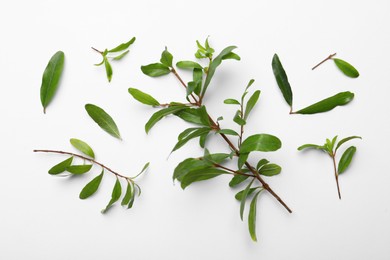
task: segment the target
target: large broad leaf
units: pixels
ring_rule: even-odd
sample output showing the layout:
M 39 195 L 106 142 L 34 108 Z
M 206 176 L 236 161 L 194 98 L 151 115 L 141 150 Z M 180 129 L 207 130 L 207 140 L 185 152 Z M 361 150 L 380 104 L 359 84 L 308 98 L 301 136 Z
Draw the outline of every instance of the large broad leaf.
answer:
M 247 120 L 248 117 L 253 108 L 256 104 L 258 100 L 260 95 L 260 91 L 258 90 L 253 93 L 253 94 L 249 99 L 246 105 L 244 116 L 243 120 Z
M 160 104 L 160 102 L 159 102 L 151 96 L 150 95 L 139 90 L 134 88 L 129 88 L 128 91 L 133 97 L 135 99 L 141 103 L 148 105 L 155 106 L 159 106 Z
M 340 146 L 345 143 L 353 139 L 363 139 L 359 136 L 349 136 L 351 137 L 347 137 L 339 141 L 336 147 L 336 152 Z
M 353 100 L 354 96 L 354 94 L 350 92 L 342 92 L 335 95 L 325 99 L 305 108 L 297 111 L 293 113 L 300 114 L 310 114 L 321 113 L 329 111 L 333 109 L 338 106 L 343 106 L 347 104 Z
M 83 174 L 87 172 L 91 169 L 93 165 L 72 165 L 68 167 L 67 166 L 66 171 L 67 171 L 73 174 Z
M 244 140 L 240 148 L 240 153 L 248 153 L 254 151 L 260 151 L 264 152 L 275 151 L 282 147 L 280 146 L 282 145 L 280 139 L 275 136 L 267 134 L 258 134 L 250 136 Z
M 250 235 L 253 241 L 257 242 L 256 231 L 256 218 L 257 204 L 257 200 L 259 195 L 262 190 L 261 190 L 255 194 L 251 202 L 250 206 L 250 210 L 248 216 L 248 226 Z
M 101 108 L 95 105 L 91 104 L 87 104 L 86 103 L 85 108 L 90 117 L 105 131 L 114 137 L 121 139 L 121 137 L 118 128 L 116 124 L 110 115 Z
M 60 78 L 62 74 L 64 63 L 64 59 L 65 57 L 63 51 L 57 51 L 51 58 L 45 69 L 44 74 L 43 72 L 42 82 L 40 90 L 40 97 L 44 112 L 46 112 L 46 108 L 52 100 L 57 90 Z
M 131 38 L 128 42 L 124 43 L 123 43 L 112 49 L 108 50 L 108 52 L 118 52 L 126 50 L 129 46 L 135 42 L 136 38 L 135 37 Z
M 183 190 L 191 184 L 195 182 L 206 180 L 216 177 L 222 174 L 229 174 L 229 173 L 223 170 L 214 168 L 205 168 L 207 169 L 194 170 L 189 172 L 185 175 L 183 177 L 181 181 L 181 186 Z
M 61 173 L 65 171 L 71 164 L 73 160 L 73 156 L 61 162 L 54 166 L 50 169 L 49 169 L 48 173 L 54 175 L 60 174 Z
M 156 77 L 169 74 L 171 71 L 169 67 L 161 63 L 154 63 L 145 66 L 141 66 L 141 69 L 144 74 L 149 76 L 152 77 Z
M 346 171 L 346 170 L 349 166 L 351 162 L 356 151 L 356 147 L 352 146 L 345 151 L 340 159 L 339 163 L 338 164 L 338 174 L 341 174 Z
M 145 126 L 145 130 L 147 134 L 153 126 L 159 121 L 166 116 L 173 114 L 182 110 L 186 108 L 185 106 L 170 106 L 172 107 L 165 108 L 158 111 L 154 113 L 150 119 L 148 121 Z
M 87 184 L 82 190 L 79 195 L 80 200 L 81 199 L 85 199 L 89 197 L 95 193 L 98 189 L 102 180 L 104 174 L 104 170 L 102 170 L 101 174 L 96 177 Z
M 111 199 L 105 209 L 104 209 L 100 212 L 104 213 L 120 198 L 122 191 L 121 185 L 119 180 L 117 177 L 114 187 L 112 191 L 111 198 Z
M 277 54 L 274 54 L 272 62 L 272 66 L 274 75 L 278 85 L 282 93 L 284 98 L 289 105 L 291 108 L 292 106 L 293 100 L 293 96 L 290 84 L 289 83 L 288 78 L 282 65 Z
M 88 156 L 92 158 L 95 158 L 95 155 L 92 149 L 88 144 L 81 140 L 75 138 L 71 138 L 73 139 L 70 139 L 70 143 L 78 150 Z
M 356 78 L 359 77 L 359 73 L 356 69 L 356 68 L 352 66 L 352 65 L 345 61 L 340 59 L 334 58 L 333 59 L 333 60 L 338 68 L 347 76 L 352 78 Z

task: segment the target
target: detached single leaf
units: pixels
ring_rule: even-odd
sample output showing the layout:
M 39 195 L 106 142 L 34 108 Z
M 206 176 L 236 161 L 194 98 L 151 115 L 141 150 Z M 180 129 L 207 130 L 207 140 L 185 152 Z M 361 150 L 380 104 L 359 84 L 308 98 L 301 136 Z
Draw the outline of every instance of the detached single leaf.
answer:
M 159 121 L 166 116 L 173 114 L 182 110 L 186 108 L 185 106 L 170 106 L 172 107 L 165 108 L 158 111 L 154 113 L 150 119 L 148 121 L 145 126 L 145 130 L 147 134 L 153 126 Z
M 231 129 L 222 129 L 218 131 L 217 132 L 217 133 L 222 134 L 229 135 L 238 136 L 239 134 L 235 131 Z
M 106 71 L 106 75 L 109 82 L 111 82 L 113 72 L 112 69 L 111 65 L 108 60 L 106 56 L 104 56 L 104 63 Z
M 344 152 L 339 162 L 338 167 L 338 174 L 342 174 L 349 166 L 351 162 L 356 151 L 356 147 L 352 146 L 351 146 Z
M 250 113 L 256 104 L 258 100 L 260 95 L 260 91 L 258 90 L 256 91 L 255 91 L 248 101 L 246 105 L 244 116 L 244 120 L 248 120 L 247 119 Z
M 110 115 L 101 108 L 95 105 L 91 104 L 87 104 L 86 103 L 85 108 L 90 117 L 105 131 L 111 135 L 116 138 L 121 139 L 121 137 L 118 128 L 116 124 Z
M 279 165 L 275 164 L 267 164 L 263 166 L 262 166 L 259 171 L 260 174 L 266 176 L 272 176 L 280 174 L 281 170 L 281 167 Z
M 158 77 L 160 76 L 169 74 L 171 71 L 169 67 L 163 64 L 159 63 L 155 63 L 144 66 L 141 66 L 141 69 L 144 74 L 151 77 Z
M 49 169 L 48 173 L 54 175 L 60 174 L 61 173 L 65 171 L 71 164 L 73 160 L 73 156 L 61 162 L 54 166 L 50 169 Z
M 52 100 L 57 90 L 60 79 L 62 74 L 64 63 L 64 59 L 65 57 L 63 51 L 57 51 L 51 58 L 45 69 L 44 74 L 43 72 L 42 82 L 40 90 L 40 95 L 41 103 L 43 107 L 45 114 L 46 108 Z
M 282 143 L 281 143 L 280 139 L 275 136 L 267 134 L 258 134 L 250 136 L 244 140 L 240 148 L 240 153 L 248 153 L 254 151 L 260 151 L 264 152 L 275 151 L 281 148 Z
M 121 185 L 119 179 L 117 178 L 112 192 L 111 199 L 106 207 L 106 208 L 101 211 L 102 213 L 106 213 L 107 210 L 120 198 L 122 191 Z
M 254 196 L 252 200 L 250 205 L 250 209 L 248 217 L 248 226 L 250 235 L 253 241 L 257 242 L 256 231 L 256 218 L 257 204 L 257 200 L 259 195 L 262 190 L 259 190 Z
M 133 88 L 129 88 L 128 91 L 133 97 L 133 98 L 142 103 L 148 105 L 155 106 L 159 106 L 160 104 L 158 101 L 148 94 L 145 93 L 137 89 Z
M 195 62 L 191 61 L 180 61 L 176 63 L 176 65 L 178 68 L 185 69 L 203 69 L 203 67 L 199 64 Z
M 173 56 L 172 55 L 170 52 L 169 53 L 166 47 L 165 49 L 162 53 L 160 61 L 161 63 L 169 67 L 172 67 Z
M 67 166 L 66 171 L 67 171 L 73 174 L 83 174 L 91 170 L 91 169 L 93 165 L 72 165 L 68 167 Z
M 72 138 L 71 140 L 70 138 L 70 143 L 78 150 L 88 156 L 94 159 L 95 157 L 95 155 L 92 149 L 88 144 L 83 141 L 78 139 Z
M 185 175 L 183 177 L 181 181 L 181 185 L 182 189 L 184 189 L 194 182 L 196 182 L 210 179 L 218 176 L 222 174 L 229 174 L 229 173 L 223 170 L 214 168 L 205 168 L 207 169 L 194 170 L 189 172 Z
M 89 197 L 95 193 L 98 189 L 102 180 L 104 174 L 104 170 L 102 170 L 101 174 L 96 177 L 85 186 L 80 193 L 79 198 L 81 199 L 85 199 Z
M 352 78 L 356 78 L 359 77 L 359 73 L 352 65 L 345 61 L 340 59 L 334 58 L 333 59 L 333 60 L 338 68 L 347 76 Z
M 118 52 L 126 50 L 129 46 L 135 42 L 136 38 L 134 36 L 132 39 L 125 43 L 123 43 L 114 48 L 110 50 L 107 51 L 109 52 Z
M 298 114 L 310 114 L 321 113 L 329 111 L 333 109 L 338 106 L 343 106 L 347 104 L 353 100 L 354 96 L 354 94 L 350 92 L 342 92 L 335 95 L 325 99 L 305 108 L 295 112 L 293 113 Z
M 272 64 L 273 72 L 278 85 L 282 93 L 284 98 L 290 107 L 292 107 L 293 101 L 293 96 L 290 84 L 289 83 L 288 78 L 282 65 L 277 54 L 276 53 L 273 57 Z
M 347 142 L 353 139 L 363 139 L 359 136 L 349 136 L 351 137 L 347 137 L 339 141 L 337 145 L 335 150 L 337 151 L 340 146 L 346 142 Z

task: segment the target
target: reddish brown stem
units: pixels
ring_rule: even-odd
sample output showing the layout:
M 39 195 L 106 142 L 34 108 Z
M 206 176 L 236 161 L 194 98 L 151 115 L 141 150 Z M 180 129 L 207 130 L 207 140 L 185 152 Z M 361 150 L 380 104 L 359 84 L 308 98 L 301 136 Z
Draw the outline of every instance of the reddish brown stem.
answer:
M 97 48 L 91 47 L 93 50 L 101 54 L 103 54 L 103 52 L 96 49 Z
M 337 186 L 338 195 L 340 200 L 341 200 L 341 196 L 339 184 L 338 177 L 338 173 L 337 169 L 336 164 L 335 154 L 334 154 L 331 156 L 332 158 L 334 169 L 335 178 Z
M 312 68 L 312 70 L 316 69 L 316 68 L 328 60 L 332 59 L 336 54 L 336 53 L 330 55 L 322 61 Z
M 186 84 L 178 74 L 176 70 L 173 68 L 172 67 L 171 71 L 180 82 L 183 86 L 183 87 L 187 89 L 187 85 Z M 201 105 L 200 103 L 195 96 L 191 93 L 190 95 L 194 100 L 195 104 L 200 106 Z

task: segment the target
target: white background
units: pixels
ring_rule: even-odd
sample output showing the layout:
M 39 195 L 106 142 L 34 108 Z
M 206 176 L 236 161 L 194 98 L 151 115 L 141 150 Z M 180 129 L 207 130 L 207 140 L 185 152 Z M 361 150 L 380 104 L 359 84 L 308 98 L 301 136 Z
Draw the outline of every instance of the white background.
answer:
M 390 259 L 390 178 L 387 165 L 389 158 L 389 61 L 390 31 L 389 1 L 280 1 L 156 1 L 16 1 L 2 2 L 0 20 L 1 122 L 0 239 L 0 259 L 296 259 Z M 205 101 L 213 117 L 224 115 L 223 126 L 234 126 L 231 121 L 235 108 L 222 104 L 225 98 L 238 98 L 249 79 L 257 79 L 252 89 L 262 89 L 261 98 L 249 121 L 246 134 L 267 133 L 277 135 L 284 142 L 281 150 L 264 156 L 283 166 L 282 174 L 269 179 L 269 183 L 294 211 L 290 215 L 268 194 L 263 193 L 258 202 L 257 230 L 259 243 L 250 242 L 246 221 L 239 220 L 239 204 L 234 198 L 235 191 L 228 187 L 229 178 L 223 177 L 192 185 L 184 191 L 171 178 L 174 167 L 184 158 L 203 154 L 196 142 L 192 142 L 166 159 L 180 132 L 188 125 L 173 117 L 162 121 L 146 136 L 143 126 L 154 110 L 134 101 L 126 91 L 131 86 L 150 93 L 160 101 L 183 101 L 183 89 L 172 75 L 154 79 L 141 74 L 140 66 L 157 61 L 166 45 L 177 61 L 192 59 L 196 49 L 195 40 L 203 40 L 208 36 L 217 53 L 228 45 L 237 45 L 241 61 L 226 61 L 218 69 Z M 96 167 L 91 174 L 75 178 L 49 177 L 47 170 L 65 157 L 54 155 L 32 153 L 35 148 L 73 151 L 68 140 L 73 137 L 85 140 L 94 148 L 98 160 L 124 174 L 135 175 L 147 160 L 152 163 L 149 172 L 138 180 L 144 191 L 131 210 L 126 210 L 117 205 L 104 215 L 99 212 L 109 200 L 114 178 L 107 173 L 97 194 L 85 201 L 78 200 L 79 191 L 100 170 Z M 290 115 L 272 74 L 271 60 L 274 53 L 278 53 L 287 72 L 294 92 L 294 105 L 298 109 L 341 91 L 352 91 L 357 95 L 352 103 L 327 113 L 309 116 Z M 338 200 L 331 161 L 326 155 L 318 152 L 299 153 L 295 148 L 304 143 L 321 143 L 334 136 L 362 135 L 363 139 L 351 142 L 358 150 L 350 169 L 340 177 L 342 200 Z M 49 59 L 58 50 L 63 50 L 66 56 L 65 69 L 59 90 L 44 116 L 39 97 L 42 73 Z M 113 82 L 108 85 L 103 67 L 93 67 L 101 59 L 90 47 L 101 49 L 113 47 L 133 37 L 138 37 L 129 54 L 123 61 L 113 63 Z M 94 103 L 105 109 L 116 120 L 124 140 L 116 140 L 100 129 L 88 116 L 84 109 L 85 103 Z M 333 52 L 355 66 L 362 75 L 357 79 L 346 78 L 330 61 L 313 72 L 312 66 Z M 216 136 L 208 145 L 212 152 L 227 151 L 224 143 Z M 251 161 L 263 156 L 257 152 Z M 182 73 L 185 80 L 190 79 L 188 74 Z

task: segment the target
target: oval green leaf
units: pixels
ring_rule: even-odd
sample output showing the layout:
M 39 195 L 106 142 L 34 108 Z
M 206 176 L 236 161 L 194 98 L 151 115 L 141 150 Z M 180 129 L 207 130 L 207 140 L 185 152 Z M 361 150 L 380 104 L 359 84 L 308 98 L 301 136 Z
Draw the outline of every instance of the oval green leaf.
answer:
M 106 71 L 106 75 L 109 82 L 111 81 L 113 72 L 112 69 L 111 65 L 108 60 L 106 56 L 104 56 L 104 63 Z
M 89 197 L 95 193 L 98 189 L 102 180 L 104 174 L 104 170 L 102 170 L 101 174 L 97 176 L 88 183 L 82 190 L 79 195 L 80 200 L 81 199 L 85 199 Z
M 288 78 L 284 69 L 277 54 L 274 54 L 272 61 L 272 65 L 274 76 L 286 102 L 287 102 L 290 107 L 292 107 L 293 100 L 293 96 L 290 84 L 289 83 Z
M 65 57 L 63 51 L 58 51 L 52 56 L 47 65 L 43 74 L 41 86 L 40 91 L 40 95 L 41 103 L 43 107 L 45 114 L 46 112 L 46 108 L 52 100 L 57 90 L 62 73 L 64 64 L 64 59 Z
M 241 190 L 240 192 L 236 193 L 235 198 L 236 199 L 241 202 L 243 197 L 244 191 L 246 190 Z M 256 189 L 261 188 L 259 187 L 253 187 L 255 188 L 250 188 L 248 194 L 248 196 L 252 194 Z
M 83 141 L 78 139 L 72 138 L 71 140 L 70 138 L 70 143 L 78 150 L 88 156 L 92 158 L 96 158 L 95 157 L 94 153 L 92 149 L 88 144 Z
M 172 67 L 173 56 L 172 55 L 170 52 L 169 53 L 166 47 L 165 49 L 162 53 L 160 61 L 161 63 L 169 67 Z
M 194 182 L 196 182 L 210 179 L 218 176 L 222 174 L 229 174 L 229 173 L 223 170 L 214 168 L 205 168 L 207 169 L 194 170 L 189 172 L 185 175 L 183 177 L 181 181 L 181 185 L 182 189 L 184 189 Z
M 48 173 L 54 175 L 60 174 L 61 173 L 65 171 L 71 164 L 73 160 L 73 156 L 61 162 L 54 166 L 50 169 L 49 169 Z
M 128 91 L 133 97 L 133 98 L 142 103 L 148 105 L 155 106 L 159 106 L 160 104 L 158 101 L 148 94 L 141 91 L 137 89 L 133 88 L 129 88 Z
M 262 166 L 259 171 L 260 174 L 266 176 L 272 176 L 280 174 L 280 173 L 282 169 L 279 165 L 275 164 L 267 164 L 263 166 Z
M 351 146 L 344 152 L 339 162 L 338 167 L 338 174 L 342 174 L 349 166 L 351 162 L 356 151 L 356 147 L 355 146 Z
M 338 68 L 347 76 L 352 78 L 356 78 L 359 77 L 359 73 L 356 69 L 356 68 L 352 66 L 352 65 L 345 61 L 340 59 L 334 58 L 333 59 L 333 60 Z
M 121 137 L 118 128 L 116 124 L 110 115 L 106 113 L 103 109 L 95 105 L 91 104 L 87 104 L 86 103 L 85 108 L 90 117 L 105 131 L 111 135 L 116 138 L 121 139 Z
M 232 187 L 233 187 L 245 181 L 249 176 L 245 175 L 241 175 L 237 174 L 238 175 L 235 175 L 229 183 L 229 186 Z
M 180 111 L 186 108 L 185 106 L 170 106 L 172 107 L 165 108 L 158 111 L 154 113 L 145 125 L 145 130 L 147 134 L 153 126 L 164 117 L 169 115 Z
M 68 167 L 67 166 L 66 171 L 67 171 L 73 174 L 83 174 L 89 171 L 92 167 L 92 165 L 72 165 Z
M 235 99 L 225 99 L 224 102 L 224 104 L 229 104 L 240 105 L 240 102 Z
M 169 67 L 163 64 L 159 63 L 155 63 L 144 66 L 141 66 L 141 69 L 144 74 L 151 77 L 158 77 L 160 76 L 169 74 L 171 71 Z
M 264 152 L 275 151 L 281 148 L 282 143 L 281 142 L 279 138 L 275 136 L 267 134 L 258 134 L 250 136 L 244 140 L 240 148 L 240 153 L 249 153 L 253 151 L 260 151 Z
M 343 106 L 347 104 L 353 100 L 354 96 L 354 94 L 348 91 L 346 92 L 342 92 L 330 97 L 325 99 L 305 108 L 295 112 L 293 113 L 298 114 L 313 114 L 326 112 L 331 110 L 338 106 Z

